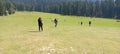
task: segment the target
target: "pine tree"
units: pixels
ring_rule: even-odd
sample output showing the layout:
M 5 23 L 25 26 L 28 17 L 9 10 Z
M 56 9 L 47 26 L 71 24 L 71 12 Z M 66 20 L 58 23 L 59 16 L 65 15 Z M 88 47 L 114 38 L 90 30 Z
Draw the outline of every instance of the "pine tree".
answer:
M 0 0 L 0 16 L 3 16 L 5 12 L 5 7 L 2 1 L 3 0 Z
M 120 19 L 120 0 L 115 0 L 116 8 L 116 18 Z
M 15 12 L 15 8 L 12 2 L 8 0 L 3 0 L 5 8 L 5 12 L 6 10 L 5 15 L 10 14 L 14 14 Z

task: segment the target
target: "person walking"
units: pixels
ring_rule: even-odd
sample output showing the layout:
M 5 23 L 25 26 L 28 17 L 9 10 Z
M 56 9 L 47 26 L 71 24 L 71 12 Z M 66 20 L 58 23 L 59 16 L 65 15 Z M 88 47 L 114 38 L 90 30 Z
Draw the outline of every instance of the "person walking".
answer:
M 91 21 L 89 21 L 89 28 L 91 25 Z
M 82 27 L 83 23 L 81 20 L 81 25 Z
M 54 19 L 55 27 L 57 27 L 58 21 L 56 18 Z
M 38 18 L 38 23 L 39 31 L 43 31 L 43 25 L 41 17 Z

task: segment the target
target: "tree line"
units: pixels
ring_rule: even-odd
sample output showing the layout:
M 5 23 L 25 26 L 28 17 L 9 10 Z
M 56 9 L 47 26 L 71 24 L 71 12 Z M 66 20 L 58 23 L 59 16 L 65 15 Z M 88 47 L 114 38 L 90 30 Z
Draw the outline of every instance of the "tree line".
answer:
M 87 0 L 83 1 L 77 1 L 71 2 L 57 3 L 50 4 L 46 5 L 42 5 L 41 7 L 42 8 L 38 10 L 41 11 L 53 13 L 58 13 L 68 15 L 73 15 L 82 16 L 97 17 L 111 18 L 120 19 L 120 0 L 100 0 L 102 1 L 98 0 L 93 2 L 94 1 L 90 1 Z
M 7 11 L 11 12 L 14 12 L 14 10 L 21 11 L 37 11 L 44 12 L 57 13 L 67 15 L 73 15 L 82 16 L 97 17 L 111 18 L 120 19 L 120 0 L 94 0 L 96 1 L 88 0 L 59 0 L 61 1 L 55 0 L 10 0 L 9 2 L 5 2 L 10 4 L 12 5 L 8 6 L 12 8 L 8 8 Z M 6 12 L 6 8 L 8 7 L 6 4 L 6 7 L 3 7 L 3 11 L 4 9 Z M 4 6 L 4 4 L 0 2 L 0 9 L 2 5 L 3 6 Z M 1 13 L 1 9 L 0 11 Z

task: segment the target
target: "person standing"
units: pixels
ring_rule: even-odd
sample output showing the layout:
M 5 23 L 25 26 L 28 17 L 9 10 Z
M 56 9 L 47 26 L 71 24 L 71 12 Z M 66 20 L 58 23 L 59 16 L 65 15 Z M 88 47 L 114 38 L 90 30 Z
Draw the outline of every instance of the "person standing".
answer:
M 43 31 L 43 25 L 41 17 L 38 18 L 38 23 L 39 31 Z
M 91 21 L 89 21 L 89 28 L 91 25 Z
M 58 21 L 56 18 L 54 19 L 55 27 L 57 27 Z
M 81 25 L 82 27 L 83 23 L 81 20 Z

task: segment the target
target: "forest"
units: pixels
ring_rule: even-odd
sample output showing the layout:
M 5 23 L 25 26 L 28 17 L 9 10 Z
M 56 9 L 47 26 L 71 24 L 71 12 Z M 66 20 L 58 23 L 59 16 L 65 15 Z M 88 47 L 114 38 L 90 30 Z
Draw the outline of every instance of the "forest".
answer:
M 115 19 L 120 19 L 120 0 L 0 0 L 0 14 L 1 16 L 15 13 L 15 11 L 36 11 L 43 12 L 56 13 L 66 15 L 72 15 L 81 16 L 96 17 L 110 18 Z

